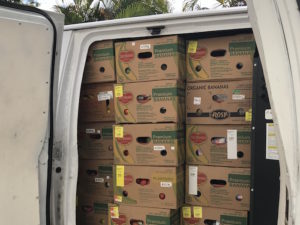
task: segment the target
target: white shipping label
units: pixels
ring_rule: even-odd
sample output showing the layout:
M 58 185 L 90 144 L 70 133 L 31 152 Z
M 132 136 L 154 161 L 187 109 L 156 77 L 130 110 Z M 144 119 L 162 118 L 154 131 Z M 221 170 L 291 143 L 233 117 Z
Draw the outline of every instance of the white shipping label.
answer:
M 265 112 L 265 119 L 268 120 L 272 120 L 273 118 L 271 109 L 266 109 Z
M 279 154 L 278 150 L 276 134 L 275 129 L 274 123 L 266 123 L 266 159 L 273 160 L 279 160 Z
M 98 183 L 103 183 L 104 182 L 104 178 L 95 178 L 95 182 Z
M 151 48 L 151 44 L 141 44 L 140 47 L 141 51 L 142 50 L 150 49 Z
M 86 129 L 86 134 L 91 134 L 96 132 L 95 129 Z
M 171 188 L 172 186 L 172 182 L 160 182 L 160 186 L 164 188 Z
M 237 159 L 237 130 L 227 130 L 227 158 L 230 159 Z
M 233 94 L 232 96 L 232 100 L 244 100 L 245 99 L 245 95 L 237 94 Z
M 216 225 L 220 225 L 220 222 L 218 221 L 216 221 Z
M 171 146 L 171 150 L 174 151 L 175 150 L 175 146 Z
M 153 150 L 156 151 L 160 151 L 165 150 L 165 146 L 153 146 Z
M 189 194 L 193 195 L 197 195 L 197 183 L 198 171 L 198 167 L 196 166 L 189 166 Z
M 113 99 L 113 91 L 107 91 L 105 92 L 99 92 L 97 98 L 98 96 L 98 101 L 104 101 L 108 100 Z
M 194 105 L 201 105 L 201 97 L 194 97 Z

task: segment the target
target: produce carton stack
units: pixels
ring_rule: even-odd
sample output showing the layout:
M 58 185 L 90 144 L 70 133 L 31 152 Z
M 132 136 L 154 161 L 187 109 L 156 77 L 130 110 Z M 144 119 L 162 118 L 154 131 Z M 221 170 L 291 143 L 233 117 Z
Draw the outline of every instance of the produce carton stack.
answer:
M 187 52 L 186 56 L 187 72 L 186 101 L 186 159 L 187 163 L 186 170 L 186 192 L 185 205 L 182 209 L 182 224 L 187 225 L 191 224 L 202 225 L 206 224 L 217 225 L 221 224 L 234 225 L 247 225 L 247 214 L 250 202 L 250 179 L 251 135 L 250 125 L 251 121 L 252 75 L 253 57 L 255 49 L 255 43 L 252 33 L 239 35 L 187 41 Z
M 114 100 L 116 125 L 113 126 L 114 169 L 113 173 L 114 185 L 114 203 L 109 206 L 109 217 L 111 225 L 151 224 L 180 224 L 180 216 L 179 209 L 184 201 L 184 178 L 185 144 L 184 122 L 185 118 L 185 88 L 184 84 L 185 74 L 185 42 L 177 36 L 169 36 L 157 38 L 120 42 L 115 43 L 115 51 L 117 82 L 114 86 Z
M 115 82 L 114 45 L 112 41 L 103 41 L 93 43 L 88 52 L 86 64 L 84 72 L 79 106 L 78 137 L 79 169 L 78 188 L 77 221 L 79 225 L 108 224 L 108 204 L 113 202 L 113 131 L 112 127 L 115 122 L 115 113 L 113 101 L 113 86 Z

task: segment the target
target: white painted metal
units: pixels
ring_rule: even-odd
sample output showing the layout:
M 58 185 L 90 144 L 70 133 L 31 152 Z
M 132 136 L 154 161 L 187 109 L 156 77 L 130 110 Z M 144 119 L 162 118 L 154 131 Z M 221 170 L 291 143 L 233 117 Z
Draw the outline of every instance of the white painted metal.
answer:
M 296 225 L 300 224 L 300 184 L 299 167 L 300 113 L 300 99 L 299 101 L 300 92 L 300 32 L 299 26 L 300 20 L 300 12 L 295 0 L 248 0 L 249 14 L 262 62 L 275 123 L 277 129 L 278 137 L 280 137 L 280 148 L 281 190 L 279 216 L 278 225 L 285 224 L 286 186 L 288 189 L 289 206 L 288 225 Z
M 39 15 L 10 9 L 0 8 L 0 28 L 1 32 L 0 39 L 0 123 L 1 128 L 0 133 L 0 175 L 1 179 L 0 192 L 0 224 L 7 224 L 14 225 L 25 224 L 36 225 L 40 224 L 39 205 L 40 194 L 45 192 L 41 189 L 39 194 L 39 180 L 44 181 L 44 175 L 39 177 L 38 168 L 38 159 L 42 165 L 45 161 L 45 156 L 41 154 L 42 150 L 47 151 L 47 138 L 49 99 L 49 88 L 53 34 L 52 27 L 48 20 Z
M 88 49 L 91 44 L 96 41 L 111 39 L 146 37 L 151 36 L 149 32 L 146 28 L 156 26 L 165 26 L 160 35 L 166 35 L 190 33 L 251 28 L 248 18 L 247 10 L 243 9 L 219 10 L 206 11 L 188 14 L 162 15 L 101 22 L 75 25 L 65 27 L 66 34 L 63 41 L 64 50 L 61 64 L 57 111 L 55 135 L 56 151 L 61 157 L 54 159 L 54 167 L 61 166 L 63 173 L 53 175 L 53 206 L 57 206 L 52 210 L 53 225 L 75 225 L 76 190 L 78 166 L 77 139 L 77 131 L 78 109 L 80 91 L 85 61 Z

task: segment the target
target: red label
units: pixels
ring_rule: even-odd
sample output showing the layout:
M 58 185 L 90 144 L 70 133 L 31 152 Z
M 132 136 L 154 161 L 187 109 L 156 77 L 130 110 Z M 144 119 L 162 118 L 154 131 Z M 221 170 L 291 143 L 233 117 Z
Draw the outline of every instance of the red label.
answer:
M 131 143 L 133 139 L 131 135 L 130 134 L 126 134 L 122 137 L 124 138 L 117 138 L 117 142 L 123 145 L 126 145 L 130 143 L 130 141 Z
M 190 135 L 190 140 L 195 143 L 198 144 L 202 143 L 202 142 L 206 141 L 207 137 L 205 133 L 195 132 Z
M 124 177 L 124 184 L 127 185 L 133 182 L 133 177 L 131 175 L 127 175 L 125 176 Z
M 124 93 L 122 97 L 118 97 L 118 101 L 124 104 L 126 104 L 132 100 L 133 98 L 133 94 L 129 92 L 125 93 Z
M 207 54 L 207 49 L 205 48 L 198 48 L 196 51 L 196 53 L 190 53 L 190 57 L 193 59 L 197 60 L 202 58 L 203 57 Z
M 207 178 L 206 174 L 202 173 L 199 173 L 197 177 L 197 183 L 200 184 L 206 182 Z
M 189 224 L 190 225 L 196 224 L 199 223 L 200 219 L 198 218 L 184 218 L 185 223 Z
M 127 62 L 131 61 L 134 57 L 134 52 L 132 51 L 121 51 L 119 55 L 120 61 L 123 62 Z
M 121 225 L 126 224 L 126 216 L 124 215 L 120 215 L 119 218 L 112 218 L 112 222 L 113 222 L 117 225 Z

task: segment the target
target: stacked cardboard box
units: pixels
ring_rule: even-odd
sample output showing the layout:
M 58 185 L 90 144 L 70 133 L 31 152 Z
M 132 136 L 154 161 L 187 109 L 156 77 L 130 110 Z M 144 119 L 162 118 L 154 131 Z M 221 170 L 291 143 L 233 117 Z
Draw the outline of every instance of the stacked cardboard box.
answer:
M 231 36 L 205 39 L 191 40 L 187 42 L 187 55 L 186 59 L 187 67 L 186 104 L 186 157 L 187 161 L 186 172 L 186 205 L 182 209 L 182 218 L 183 224 L 226 224 L 231 225 L 236 224 L 247 225 L 247 213 L 250 203 L 250 184 L 251 132 L 250 128 L 251 116 L 252 81 L 252 65 L 255 48 L 255 42 L 252 34 L 243 34 Z
M 113 127 L 114 173 L 114 204 L 109 206 L 110 224 L 126 225 L 137 224 L 179 224 L 179 209 L 184 201 L 184 165 L 185 157 L 184 142 L 185 136 L 183 123 L 185 119 L 185 87 L 183 82 L 185 74 L 185 50 L 184 41 L 176 35 L 158 38 L 121 42 L 115 44 L 117 82 L 114 87 L 114 101 L 117 125 Z
M 108 204 L 113 202 L 113 126 L 115 118 L 113 99 L 113 87 L 115 80 L 114 53 L 113 41 L 102 41 L 93 43 L 88 52 L 86 64 L 83 77 L 83 83 L 81 91 L 79 109 L 78 132 L 78 141 L 79 167 L 77 193 L 78 197 L 77 220 L 79 225 L 108 224 Z

